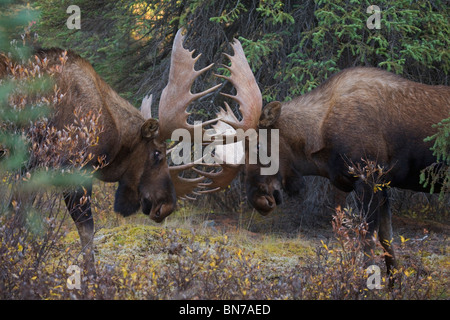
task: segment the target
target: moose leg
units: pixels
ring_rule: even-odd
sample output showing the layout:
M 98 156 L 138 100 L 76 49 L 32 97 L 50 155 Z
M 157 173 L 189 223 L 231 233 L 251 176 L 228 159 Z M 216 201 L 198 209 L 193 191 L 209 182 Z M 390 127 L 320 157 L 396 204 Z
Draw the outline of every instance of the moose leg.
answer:
M 96 274 L 95 270 L 93 246 L 94 224 L 91 209 L 91 204 L 92 184 L 83 188 L 79 188 L 73 191 L 64 193 L 64 199 L 69 212 L 76 225 L 80 238 L 84 262 L 84 268 L 89 276 L 95 276 Z
M 392 217 L 389 201 L 387 190 L 382 191 L 383 198 L 384 198 L 380 208 L 380 216 L 379 235 L 379 239 L 385 251 L 385 260 L 387 269 L 387 273 L 390 277 L 392 273 L 392 269 L 396 267 L 396 261 L 394 251 L 392 244 L 393 237 L 391 217 Z
M 356 188 L 356 191 L 362 205 L 361 206 L 360 210 L 368 225 L 368 231 L 365 248 L 365 253 L 368 258 L 368 262 L 371 263 L 373 254 L 375 247 L 374 233 L 377 232 L 379 240 L 386 252 L 385 257 L 385 261 L 389 277 L 396 263 L 392 241 L 393 238 L 391 220 L 391 212 L 388 197 L 387 190 L 384 189 L 381 191 L 374 193 L 372 187 L 360 181 Z
M 378 197 L 373 191 L 371 187 L 362 181 L 358 181 L 355 188 L 357 198 L 359 203 L 360 203 L 359 212 L 363 220 L 367 223 L 368 227 L 367 233 L 364 246 L 365 260 L 365 264 L 369 265 L 373 264 L 373 256 L 375 249 L 375 240 L 374 238 L 375 232 L 378 232 L 379 226 L 379 210 L 377 201 Z
M 340 207 L 343 208 L 346 206 L 346 201 L 348 194 L 348 192 L 341 191 L 341 190 L 335 187 L 332 187 L 332 192 L 334 203 L 334 208 Z

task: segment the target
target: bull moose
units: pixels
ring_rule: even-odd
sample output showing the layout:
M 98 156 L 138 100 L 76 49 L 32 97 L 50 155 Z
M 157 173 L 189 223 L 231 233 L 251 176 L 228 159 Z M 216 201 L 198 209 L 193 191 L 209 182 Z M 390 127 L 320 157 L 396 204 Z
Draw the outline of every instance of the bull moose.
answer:
M 364 214 L 368 227 L 366 253 L 374 248 L 373 236 L 375 232 L 386 251 L 385 260 L 389 275 L 396 264 L 394 252 L 391 242 L 393 238 L 391 220 L 391 214 L 386 185 L 420 192 L 429 191 L 420 184 L 420 174 L 423 169 L 437 161 L 430 149 L 432 143 L 424 142 L 425 138 L 434 134 L 432 125 L 450 116 L 450 88 L 446 86 L 434 86 L 413 82 L 379 68 L 357 67 L 346 69 L 338 73 L 310 92 L 283 103 L 274 100 L 262 108 L 261 93 L 249 67 L 239 41 L 235 40 L 233 47 L 235 54 L 230 60 L 239 67 L 239 77 L 236 72 L 229 79 L 237 89 L 237 96 L 232 96 L 239 104 L 243 119 L 240 123 L 228 106 L 217 114 L 218 123 L 229 125 L 235 129 L 240 128 L 262 130 L 278 129 L 279 171 L 272 175 L 261 175 L 261 169 L 264 165 L 258 162 L 253 164 L 248 162 L 249 147 L 245 149 L 246 155 L 245 170 L 247 199 L 260 214 L 267 215 L 282 203 L 282 191 L 293 197 L 302 191 L 303 176 L 320 176 L 328 178 L 335 187 L 344 192 L 356 191 L 360 213 Z M 210 178 L 210 183 L 199 183 L 192 178 L 192 187 L 211 188 L 199 192 L 212 192 L 226 188 L 243 166 L 238 164 L 227 163 L 222 159 L 221 170 L 217 172 L 206 172 L 195 170 L 204 178 Z M 373 175 L 378 181 L 379 192 L 374 192 L 374 186 L 367 182 L 366 177 L 356 174 L 354 167 L 362 167 L 368 164 L 374 167 Z M 434 190 L 441 190 L 438 184 Z
M 183 47 L 184 29 L 180 29 L 174 38 L 168 83 L 162 92 L 159 104 L 159 121 L 151 117 L 151 99 L 144 98 L 140 111 L 118 95 L 95 71 L 90 63 L 72 51 L 67 52 L 67 60 L 61 73 L 56 76 L 56 83 L 65 95 L 56 107 L 50 123 L 58 130 L 74 122 L 75 109 L 80 106 L 82 114 L 95 110 L 99 111 L 102 129 L 98 141 L 88 152 L 93 155 L 86 167 L 96 167 L 95 177 L 106 182 L 119 182 L 115 197 L 114 210 L 124 216 L 129 216 L 142 208 L 142 212 L 157 222 L 161 222 L 175 209 L 177 198 L 189 198 L 188 194 L 198 187 L 210 186 L 205 192 L 221 189 L 216 185 L 228 185 L 229 171 L 235 172 L 236 166 L 223 167 L 227 177 L 223 177 L 223 173 L 208 173 L 196 170 L 205 175 L 194 179 L 180 177 L 178 173 L 194 167 L 195 163 L 169 167 L 166 158 L 167 151 L 165 141 L 170 138 L 173 131 L 180 128 L 184 128 L 192 133 L 195 127 L 186 122 L 188 115 L 185 111 L 191 102 L 217 89 L 219 84 L 204 91 L 192 94 L 191 87 L 196 78 L 213 66 L 212 64 L 200 70 L 195 70 L 194 65 L 201 55 L 193 56 L 194 51 L 189 51 Z M 91 211 L 92 180 L 86 184 L 64 194 L 64 199 L 69 212 L 77 227 L 84 253 L 85 266 L 89 274 L 95 274 L 93 247 L 94 224 Z M 244 107 L 244 112 L 252 106 L 247 94 L 260 94 L 246 60 L 240 43 L 237 47 L 239 55 L 235 57 L 228 56 L 232 62 L 231 76 L 225 78 L 230 80 L 242 94 L 235 97 Z M 49 65 L 58 63 L 64 50 L 56 48 L 35 50 L 35 55 L 41 59 L 47 59 Z M 6 56 L 0 55 L 0 79 L 7 73 Z M 252 123 L 240 122 L 246 127 L 253 127 L 258 119 L 252 119 Z M 202 180 L 207 177 L 216 181 L 202 184 Z M 217 122 L 217 118 L 201 125 Z M 0 150 L 0 157 L 4 156 L 5 150 Z M 247 81 L 253 84 L 247 89 Z M 244 65 L 244 74 L 241 70 Z
M 208 122 L 218 122 L 213 126 L 217 135 L 221 136 L 228 128 L 265 130 L 278 129 L 279 171 L 272 175 L 261 175 L 261 169 L 264 165 L 260 163 L 248 163 L 250 148 L 240 148 L 246 152 L 245 172 L 247 197 L 251 205 L 263 215 L 270 214 L 282 201 L 282 190 L 292 197 L 301 192 L 302 177 L 309 175 L 327 177 L 335 187 L 344 192 L 356 191 L 360 210 L 365 216 L 368 227 L 366 251 L 370 251 L 375 244 L 372 240 L 375 231 L 387 253 L 385 257 L 387 269 L 389 274 L 396 263 L 392 242 L 391 212 L 385 185 L 417 191 L 428 191 L 420 183 L 420 172 L 437 160 L 430 149 L 432 143 L 424 142 L 425 138 L 434 134 L 432 126 L 450 115 L 450 88 L 446 86 L 433 86 L 413 82 L 379 68 L 359 67 L 344 69 L 310 92 L 284 103 L 274 101 L 262 108 L 262 96 L 239 41 L 235 39 L 232 44 L 234 56 L 226 55 L 231 60 L 230 77 L 219 76 L 231 82 L 236 89 L 236 96 L 224 94 L 237 102 L 243 119 L 238 120 L 229 106 L 217 113 L 217 118 Z M 183 184 L 184 188 L 177 195 L 184 197 L 188 194 L 207 193 L 225 189 L 241 169 L 241 164 L 226 163 L 225 159 L 221 159 L 219 171 L 204 172 L 195 168 L 195 162 L 171 169 L 172 179 L 176 185 Z M 172 125 L 193 130 L 186 122 L 187 114 L 183 102 L 169 113 L 160 109 L 159 120 L 166 123 L 171 116 L 177 121 Z M 354 168 L 368 163 L 380 170 L 372 172 L 376 179 L 382 179 L 378 186 L 381 190 L 374 193 L 374 186 L 367 182 L 364 176 L 355 174 Z M 176 59 L 191 61 L 192 69 L 196 60 L 191 58 L 191 53 L 180 45 Z M 192 179 L 178 178 L 178 172 L 193 168 L 200 176 Z M 220 153 L 237 152 L 237 145 Z M 211 181 L 204 182 L 205 177 Z
M 106 182 L 118 182 L 114 206 L 115 211 L 126 217 L 134 213 L 142 207 L 142 212 L 157 222 L 161 221 L 175 209 L 176 197 L 165 156 L 166 150 L 165 142 L 159 138 L 159 126 L 158 121 L 149 117 L 148 103 L 144 103 L 141 111 L 119 96 L 94 70 L 90 63 L 73 52 L 67 51 L 67 60 L 61 73 L 57 74 L 55 81 L 65 95 L 55 107 L 49 123 L 57 129 L 61 129 L 74 122 L 74 110 L 79 107 L 82 113 L 87 113 L 93 110 L 101 111 L 100 121 L 103 129 L 98 138 L 98 143 L 90 148 L 89 153 L 94 155 L 86 167 L 98 166 L 97 160 L 101 157 L 104 164 L 94 175 L 99 179 Z M 64 194 L 64 199 L 71 216 L 76 225 L 84 252 L 85 265 L 89 273 L 95 273 L 92 246 L 94 227 L 90 198 L 92 190 L 92 181 Z M 63 49 L 37 49 L 35 55 L 46 60 L 50 64 L 59 62 Z
M 59 130 L 74 122 L 74 111 L 81 106 L 81 113 L 87 113 L 93 110 L 99 111 L 102 129 L 97 144 L 92 146 L 88 152 L 93 158 L 85 167 L 96 167 L 95 177 L 106 182 L 119 182 L 115 197 L 114 210 L 124 216 L 129 216 L 142 208 L 142 212 L 155 221 L 160 222 L 174 210 L 177 198 L 189 198 L 188 194 L 198 187 L 211 187 L 204 192 L 220 190 L 219 185 L 228 185 L 229 177 L 233 178 L 236 167 L 224 165 L 221 173 L 209 173 L 196 170 L 205 175 L 194 179 L 189 179 L 178 176 L 180 172 L 194 167 L 195 163 L 169 167 L 166 158 L 166 141 L 175 129 L 184 128 L 192 133 L 195 127 L 186 122 L 188 114 L 185 110 L 191 102 L 217 89 L 220 84 L 201 92 L 192 94 L 190 90 L 193 83 L 198 76 L 211 68 L 212 64 L 200 70 L 195 70 L 194 66 L 200 55 L 193 57 L 193 52 L 183 48 L 184 29 L 180 29 L 174 38 L 168 82 L 162 93 L 159 105 L 159 122 L 151 117 L 151 99 L 145 98 L 139 111 L 115 92 L 95 71 L 90 63 L 70 50 L 66 53 L 67 59 L 61 73 L 56 75 L 56 83 L 65 95 L 54 109 L 50 124 Z M 69 212 L 77 227 L 84 253 L 85 266 L 89 274 L 95 274 L 93 247 L 94 224 L 91 209 L 92 180 L 86 184 L 64 194 L 64 199 Z M 244 106 L 243 113 L 252 106 L 252 94 L 260 94 L 239 43 L 236 47 L 239 54 L 235 57 L 228 56 L 232 62 L 231 77 L 224 77 L 232 82 L 240 93 L 234 98 Z M 64 50 L 56 48 L 35 50 L 35 55 L 41 59 L 45 58 L 48 64 L 58 64 Z M 5 56 L 0 55 L 0 79 L 7 74 L 8 64 Z M 254 127 L 257 119 L 252 119 L 252 122 L 240 121 L 242 127 Z M 215 181 L 207 183 L 201 183 L 206 177 Z M 217 118 L 201 125 L 217 122 Z M 6 150 L 0 150 L 0 157 L 4 156 Z M 247 82 L 252 83 L 249 88 Z
M 434 86 L 413 82 L 378 68 L 356 67 L 341 71 L 310 92 L 284 103 L 272 102 L 265 106 L 259 118 L 258 128 L 279 129 L 279 172 L 274 175 L 260 176 L 260 164 L 246 164 L 246 189 L 249 202 L 263 215 L 270 213 L 282 202 L 282 189 L 290 196 L 301 193 L 302 177 L 310 175 L 326 177 L 335 187 L 345 192 L 356 191 L 360 204 L 360 211 L 366 215 L 369 241 L 366 250 L 372 249 L 375 243 L 371 240 L 375 230 L 382 245 L 388 253 L 385 257 L 388 275 L 396 263 L 394 251 L 390 244 L 393 238 L 391 222 L 391 213 L 386 188 L 374 193 L 373 186 L 367 183 L 364 178 L 355 174 L 352 167 L 365 161 L 371 161 L 384 170 L 382 179 L 385 183 L 390 182 L 390 186 L 422 192 L 427 191 L 420 183 L 420 174 L 422 170 L 436 161 L 430 149 L 431 142 L 423 142 L 425 138 L 434 134 L 432 125 L 450 116 L 450 88 L 446 86 Z

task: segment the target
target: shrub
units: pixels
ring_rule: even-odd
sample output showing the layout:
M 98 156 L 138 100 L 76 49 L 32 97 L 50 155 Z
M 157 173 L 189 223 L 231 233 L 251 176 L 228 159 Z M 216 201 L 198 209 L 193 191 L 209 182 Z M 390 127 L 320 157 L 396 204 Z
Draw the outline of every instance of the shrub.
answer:
M 103 130 L 98 123 L 100 115 L 95 113 L 81 114 L 75 110 L 75 122 L 61 129 L 52 126 L 52 115 L 66 94 L 58 86 L 55 80 L 64 69 L 67 58 L 65 52 L 59 57 L 59 63 L 51 63 L 45 58 L 31 56 L 25 40 L 29 34 L 28 26 L 22 35 L 23 45 L 16 42 L 2 48 L 9 48 L 10 52 L 0 53 L 0 177 L 2 181 L 0 187 L 0 225 L 2 230 L 0 236 L 0 294 L 3 299 L 37 298 L 51 295 L 50 282 L 54 283 L 59 274 L 46 265 L 50 256 L 61 249 L 57 246 L 64 233 L 63 223 L 66 216 L 66 211 L 60 200 L 59 193 L 81 183 L 92 172 L 84 172 L 83 167 L 92 157 L 88 150 L 97 143 L 98 134 Z M 27 14 L 4 17 L 3 1 L 0 5 L 2 12 L 0 19 L 0 31 L 7 29 L 12 25 L 30 22 L 22 18 Z M 4 41 L 4 34 L 0 32 L 0 42 Z M 47 281 L 49 286 L 42 286 Z
M 367 224 L 349 208 L 342 209 L 338 208 L 333 218 L 333 230 L 336 241 L 322 242 L 322 246 L 317 248 L 315 257 L 311 258 L 305 265 L 301 265 L 290 273 L 283 281 L 292 298 L 301 299 L 390 299 L 445 299 L 448 294 L 446 286 L 446 275 L 444 270 L 431 271 L 425 265 L 426 258 L 429 254 L 426 245 L 426 236 L 422 239 L 415 241 L 401 237 L 401 246 L 397 252 L 397 256 L 404 256 L 400 266 L 393 271 L 395 281 L 392 287 L 388 284 L 387 277 L 380 273 L 380 281 L 381 289 L 369 289 L 368 284 L 368 277 L 373 272 L 368 272 L 363 251 L 365 235 L 367 231 Z M 385 264 L 381 259 L 385 252 L 379 244 L 377 249 L 374 253 L 373 262 L 377 267 Z

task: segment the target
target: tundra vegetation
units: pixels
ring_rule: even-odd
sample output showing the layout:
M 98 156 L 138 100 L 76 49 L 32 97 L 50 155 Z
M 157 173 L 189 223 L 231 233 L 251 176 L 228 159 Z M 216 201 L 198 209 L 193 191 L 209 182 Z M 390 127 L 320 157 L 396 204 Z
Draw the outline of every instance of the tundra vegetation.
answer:
M 68 4 L 60 1 L 38 0 L 30 9 L 24 1 L 1 1 L 0 46 L 23 60 L 23 64 L 8 81 L 2 81 L 0 89 L 1 116 L 0 255 L 0 299 L 173 299 L 449 299 L 449 196 L 443 192 L 437 196 L 390 189 L 396 228 L 393 241 L 399 262 L 393 288 L 388 287 L 385 272 L 381 274 L 381 289 L 369 290 L 362 249 L 367 226 L 351 205 L 353 194 L 348 197 L 349 207 L 332 209 L 333 188 L 322 178 L 305 178 L 305 192 L 297 199 L 286 199 L 285 204 L 269 217 L 260 217 L 247 205 L 242 176 L 236 179 L 227 191 L 198 198 L 197 202 L 179 202 L 179 209 L 161 225 L 154 224 L 142 215 L 125 218 L 113 214 L 115 185 L 94 183 L 92 212 L 96 220 L 95 243 L 97 278 L 88 280 L 83 274 L 81 290 L 67 288 L 68 266 L 81 264 L 78 234 L 59 194 L 60 190 L 80 183 L 88 173 L 79 170 L 81 163 L 74 158 L 72 167 L 63 171 L 56 165 L 58 157 L 83 153 L 85 148 L 63 142 L 86 128 L 84 143 L 91 145 L 99 131 L 94 114 L 77 121 L 93 125 L 69 127 L 59 133 L 51 131 L 45 123 L 49 108 L 58 98 L 58 89 L 51 80 L 57 69 L 45 69 L 45 62 L 26 55 L 25 41 L 38 41 L 42 46 L 69 48 L 91 61 L 97 72 L 123 96 L 138 103 L 149 92 L 160 93 L 167 82 L 170 48 L 177 28 L 188 25 L 188 44 L 204 54 L 197 64 L 204 66 L 212 62 L 224 62 L 221 53 L 232 37 L 239 37 L 262 92 L 264 101 L 286 100 L 313 89 L 337 71 L 354 65 L 375 66 L 386 69 L 418 82 L 448 85 L 449 57 L 449 9 L 443 1 L 417 1 L 377 2 L 383 13 L 380 31 L 365 28 L 367 1 L 305 1 L 301 2 L 263 1 L 146 1 L 127 0 L 112 2 L 75 1 L 82 9 L 81 30 L 68 30 L 66 26 Z M 443 119 L 436 127 L 436 135 L 429 138 L 440 163 L 421 174 L 423 183 L 430 184 L 440 179 L 448 191 L 449 171 L 449 120 Z M 190 121 L 212 118 L 223 98 L 215 93 L 195 104 Z M 194 84 L 193 92 L 202 91 L 217 83 L 210 71 Z M 27 206 L 25 210 L 16 207 L 10 197 L 18 190 L 23 193 Z M 39 161 L 34 172 L 24 173 L 20 170 L 30 161 Z M 374 253 L 375 264 L 382 266 L 383 250 L 379 245 Z M 373 188 L 387 187 L 376 181 Z

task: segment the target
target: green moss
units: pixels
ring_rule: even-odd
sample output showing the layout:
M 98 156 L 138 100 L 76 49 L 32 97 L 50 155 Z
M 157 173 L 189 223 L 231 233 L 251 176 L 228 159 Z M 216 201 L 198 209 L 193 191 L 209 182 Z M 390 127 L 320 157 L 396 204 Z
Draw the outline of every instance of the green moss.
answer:
M 307 241 L 303 241 L 298 239 L 291 239 L 287 240 L 281 239 L 279 240 L 265 241 L 260 248 L 266 252 L 270 255 L 290 256 L 294 256 L 313 255 L 314 253 L 314 246 Z

